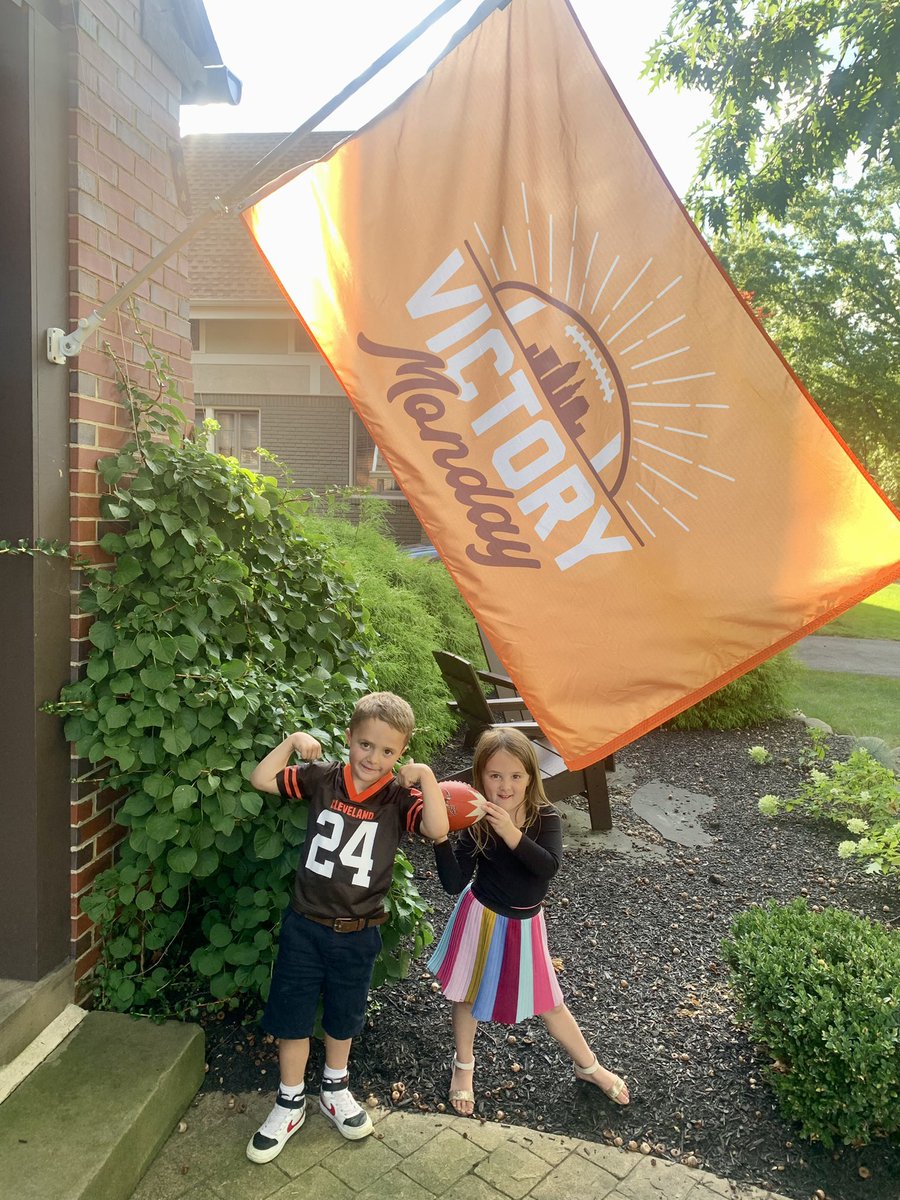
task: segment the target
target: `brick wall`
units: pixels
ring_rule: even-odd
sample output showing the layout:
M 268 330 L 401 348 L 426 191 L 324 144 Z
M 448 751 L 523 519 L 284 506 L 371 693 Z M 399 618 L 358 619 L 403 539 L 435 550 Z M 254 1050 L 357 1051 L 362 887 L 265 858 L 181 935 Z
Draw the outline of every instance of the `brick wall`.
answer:
M 288 468 L 296 485 L 321 493 L 330 488 L 347 486 L 349 471 L 351 405 L 343 396 L 306 396 L 205 393 L 196 400 L 210 412 L 217 409 L 259 410 L 260 416 L 260 444 L 275 454 Z M 386 517 L 390 533 L 400 545 L 413 545 L 427 540 L 419 522 L 402 492 L 389 492 L 382 495 L 386 503 Z M 352 503 L 348 516 L 355 521 L 358 517 L 358 505 Z
M 140 38 L 140 0 L 79 0 L 78 5 L 62 7 L 76 23 L 69 25 L 69 328 L 104 303 L 184 227 L 188 218 L 179 205 L 172 167 L 178 153 L 180 84 Z M 145 349 L 135 334 L 135 322 L 128 307 L 109 316 L 99 336 L 92 337 L 69 371 L 71 542 L 73 549 L 94 562 L 104 559 L 98 545 L 99 492 L 104 488 L 96 469 L 97 460 L 128 440 L 128 416 L 118 400 L 114 366 L 102 348 L 107 342 L 127 366 L 129 375 L 139 387 L 149 383 Z M 82 979 L 97 958 L 92 929 L 78 904 L 99 871 L 109 866 L 123 830 L 114 823 L 115 795 L 91 782 L 73 785 L 71 800 L 71 896 L 72 952 L 76 962 L 76 979 Z M 191 402 L 187 259 L 180 254 L 169 260 L 136 292 L 135 312 L 154 347 L 169 358 L 180 392 Z M 73 573 L 71 677 L 80 677 L 87 659 L 89 620 L 77 614 L 78 571 Z M 88 765 L 73 761 L 73 777 L 85 771 Z

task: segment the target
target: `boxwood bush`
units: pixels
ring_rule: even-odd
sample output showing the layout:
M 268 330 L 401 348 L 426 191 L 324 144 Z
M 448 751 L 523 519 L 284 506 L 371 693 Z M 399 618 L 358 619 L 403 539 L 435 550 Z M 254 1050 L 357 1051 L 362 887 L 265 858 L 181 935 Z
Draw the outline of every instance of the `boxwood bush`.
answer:
M 798 671 L 798 665 L 790 652 L 785 651 L 764 662 L 681 713 L 670 722 L 670 727 L 678 729 L 728 729 L 753 727 L 770 720 L 787 717 L 790 712 L 789 691 Z
M 327 516 L 303 516 L 303 528 L 328 543 L 335 557 L 357 584 L 368 627 L 376 631 L 368 665 L 380 688 L 401 694 L 413 707 L 418 727 L 411 746 L 414 756 L 425 761 L 453 735 L 458 723 L 446 705 L 450 697 L 431 652 L 440 648 L 460 655 L 480 667 L 485 663 L 475 620 L 441 561 L 412 558 L 387 535 L 383 512 L 384 502 L 373 499 L 361 505 L 359 523 L 355 525 L 345 517 L 346 507 L 337 498 L 329 505 Z
M 747 910 L 734 920 L 731 940 L 723 943 L 723 952 L 744 1019 L 752 1036 L 774 1060 L 765 1071 L 785 1117 L 799 1124 L 802 1135 L 830 1147 L 837 1142 L 862 1144 L 900 1130 L 900 935 L 878 924 L 834 908 L 815 913 L 799 898 L 781 907 L 774 902 Z

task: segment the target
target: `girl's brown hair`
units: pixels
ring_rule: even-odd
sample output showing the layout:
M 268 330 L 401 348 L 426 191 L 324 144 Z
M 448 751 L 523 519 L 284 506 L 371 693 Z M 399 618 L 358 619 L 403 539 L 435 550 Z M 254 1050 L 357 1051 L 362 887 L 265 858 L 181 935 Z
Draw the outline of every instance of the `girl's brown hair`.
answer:
M 473 761 L 473 783 L 476 788 L 483 791 L 483 775 L 489 759 L 497 752 L 504 751 L 518 759 L 529 776 L 524 799 L 525 814 L 522 828 L 526 829 L 537 820 L 541 809 L 550 803 L 543 788 L 540 768 L 533 742 L 518 730 L 500 726 L 484 730 L 476 744 Z M 479 821 L 470 829 L 479 850 L 483 850 L 493 837 L 493 830 L 485 821 Z

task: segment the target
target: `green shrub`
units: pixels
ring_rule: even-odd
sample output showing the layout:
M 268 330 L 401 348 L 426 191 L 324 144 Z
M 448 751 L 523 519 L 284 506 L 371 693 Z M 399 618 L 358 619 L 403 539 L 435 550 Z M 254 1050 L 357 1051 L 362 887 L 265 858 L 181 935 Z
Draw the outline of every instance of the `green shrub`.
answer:
M 768 660 L 676 716 L 670 723 L 670 727 L 684 730 L 701 728 L 718 729 L 748 728 L 789 715 L 788 691 L 797 673 L 797 664 L 787 651 Z
M 99 875 L 82 908 L 100 928 L 103 950 L 94 975 L 94 998 L 99 1007 L 161 1013 L 190 1013 L 267 995 L 277 932 L 306 825 L 306 806 L 259 793 L 246 782 L 253 765 L 291 729 L 307 729 L 321 741 L 326 755 L 340 756 L 353 703 L 374 683 L 368 667 L 376 635 L 365 627 L 358 587 L 322 537 L 298 524 L 291 494 L 185 436 L 162 360 L 152 359 L 160 389 L 156 397 L 123 388 L 135 421 L 136 441 L 98 465 L 110 492 L 101 498 L 102 517 L 117 525 L 100 543 L 113 562 L 87 568 L 80 608 L 95 617 L 89 634 L 92 645 L 84 679 L 63 689 L 60 703 L 47 707 L 65 716 L 65 731 L 91 776 L 120 792 L 117 821 L 128 831 L 114 868 Z M 380 973 L 395 976 L 409 959 L 403 943 L 411 936 L 417 951 L 432 939 L 407 863 L 401 855 L 394 873 Z
M 833 763 L 830 772 L 815 767 L 797 795 L 786 799 L 773 795 L 762 796 L 759 801 L 759 811 L 767 817 L 798 808 L 810 816 L 832 820 L 843 825 L 855 838 L 840 842 L 838 853 L 841 858 L 855 858 L 866 862 L 867 873 L 900 874 L 900 786 L 893 770 L 874 757 L 865 747 L 858 747 L 846 761 Z M 814 740 L 814 747 L 821 749 L 822 742 Z
M 381 510 L 384 502 L 373 501 L 363 505 L 358 526 L 343 518 L 339 505 L 334 515 L 303 518 L 303 527 L 326 540 L 349 574 L 357 581 L 368 624 L 376 633 L 369 666 L 379 686 L 407 698 L 416 715 L 417 731 L 412 743 L 412 753 L 425 761 L 453 735 L 458 723 L 446 706 L 450 698 L 431 651 L 442 648 L 482 665 L 484 659 L 475 621 L 442 563 L 412 558 L 385 534 Z
M 802 1135 L 830 1147 L 836 1142 L 863 1144 L 900 1130 L 900 938 L 880 925 L 836 909 L 815 913 L 799 898 L 781 908 L 772 901 L 764 908 L 755 907 L 739 915 L 732 926 L 733 941 L 723 942 L 723 952 L 744 1019 L 752 1036 L 775 1061 L 765 1071 L 785 1117 L 800 1124 Z

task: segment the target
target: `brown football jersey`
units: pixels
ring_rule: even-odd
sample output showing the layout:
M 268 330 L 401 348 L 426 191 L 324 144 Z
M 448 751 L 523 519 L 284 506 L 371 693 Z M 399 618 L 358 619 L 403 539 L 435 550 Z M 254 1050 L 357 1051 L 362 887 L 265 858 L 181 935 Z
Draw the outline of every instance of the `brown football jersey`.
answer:
M 296 912 L 325 917 L 372 917 L 382 912 L 382 901 L 391 883 L 394 859 L 403 832 L 417 832 L 422 818 L 422 801 L 388 774 L 361 793 L 356 792 L 349 766 L 343 763 L 312 763 L 288 767 L 275 777 L 281 796 L 308 802 L 307 828 L 294 881 L 292 905 Z

